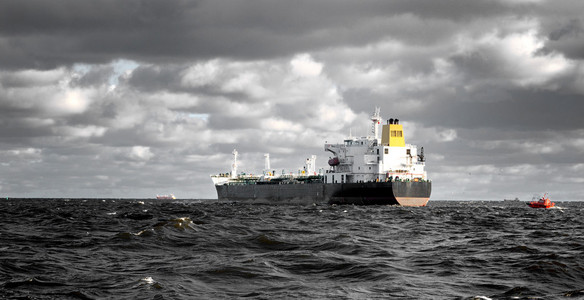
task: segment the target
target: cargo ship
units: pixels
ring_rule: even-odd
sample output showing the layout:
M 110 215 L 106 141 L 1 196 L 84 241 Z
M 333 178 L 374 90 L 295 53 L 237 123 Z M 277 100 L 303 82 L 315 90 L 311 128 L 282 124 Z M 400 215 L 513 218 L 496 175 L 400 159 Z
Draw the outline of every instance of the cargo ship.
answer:
M 274 204 L 336 204 L 425 206 L 430 198 L 432 183 L 427 177 L 423 147 L 419 151 L 416 145 L 406 144 L 402 125 L 398 119 L 390 118 L 385 125 L 380 115 L 380 109 L 376 108 L 370 119 L 372 121 L 370 135 L 362 137 L 349 136 L 341 143 L 333 144 L 325 143 L 323 150 L 331 154 L 328 161 L 328 167 L 316 170 L 316 155 L 306 159 L 304 166 L 295 172 L 278 172 L 270 167 L 269 154 L 265 154 L 265 166 L 261 175 L 238 173 L 237 166 L 238 151 L 234 150 L 231 172 L 211 175 L 212 180 L 216 188 L 219 201 Z
M 169 194 L 167 195 L 156 195 L 156 199 L 159 200 L 172 200 L 177 198 L 173 195 L 175 194 Z

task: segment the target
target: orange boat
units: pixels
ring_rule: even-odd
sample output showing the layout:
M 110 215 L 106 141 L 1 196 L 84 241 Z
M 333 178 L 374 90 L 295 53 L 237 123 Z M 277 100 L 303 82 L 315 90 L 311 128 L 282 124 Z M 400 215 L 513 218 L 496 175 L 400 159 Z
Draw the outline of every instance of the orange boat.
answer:
M 529 206 L 533 208 L 550 208 L 555 206 L 555 203 L 550 201 L 550 199 L 545 196 L 548 194 L 546 194 L 537 201 L 532 201 L 526 204 Z

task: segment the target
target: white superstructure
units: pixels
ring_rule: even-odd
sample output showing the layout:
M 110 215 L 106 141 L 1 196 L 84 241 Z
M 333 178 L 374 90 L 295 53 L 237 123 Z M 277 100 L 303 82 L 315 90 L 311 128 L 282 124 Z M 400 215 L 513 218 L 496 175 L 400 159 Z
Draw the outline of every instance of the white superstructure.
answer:
M 343 144 L 325 144 L 324 149 L 334 155 L 329 161 L 331 169 L 324 174 L 324 183 L 347 183 L 381 181 L 393 181 L 397 180 L 424 181 L 428 179 L 425 170 L 425 161 L 422 147 L 419 153 L 416 145 L 405 144 L 403 128 L 398 119 L 389 119 L 386 124 L 382 124 L 382 120 L 379 114 L 379 107 L 375 111 L 371 118 L 372 127 L 370 136 L 357 138 L 351 137 L 344 140 Z M 382 128 L 380 137 L 379 130 L 380 124 Z

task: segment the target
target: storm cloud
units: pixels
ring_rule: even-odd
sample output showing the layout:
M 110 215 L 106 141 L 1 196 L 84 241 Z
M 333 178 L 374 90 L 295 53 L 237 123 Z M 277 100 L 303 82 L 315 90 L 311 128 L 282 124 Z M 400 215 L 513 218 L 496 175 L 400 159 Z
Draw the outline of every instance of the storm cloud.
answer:
M 428 173 L 434 184 L 432 199 L 475 199 L 530 198 L 533 193 L 550 192 L 554 200 L 578 200 L 584 177 L 584 120 L 580 115 L 584 108 L 584 19 L 580 16 L 584 6 L 580 1 L 517 0 L 513 1 L 253 1 L 33 1 L 0 1 L 0 195 L 10 197 L 145 197 L 172 192 L 181 198 L 216 198 L 209 174 L 229 171 L 232 149 L 239 149 L 242 170 L 261 171 L 264 153 L 270 153 L 273 167 L 292 170 L 302 165 L 305 158 L 316 153 L 318 166 L 325 168 L 327 157 L 322 143 L 339 141 L 349 134 L 366 135 L 369 130 L 369 116 L 377 105 L 385 118 L 398 117 L 404 125 L 407 142 L 425 147 Z

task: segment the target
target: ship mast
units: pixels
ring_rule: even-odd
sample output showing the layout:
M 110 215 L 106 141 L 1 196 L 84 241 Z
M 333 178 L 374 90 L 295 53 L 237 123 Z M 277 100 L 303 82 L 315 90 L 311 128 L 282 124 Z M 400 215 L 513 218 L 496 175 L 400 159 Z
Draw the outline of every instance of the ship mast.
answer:
M 234 149 L 232 153 L 234 157 L 233 158 L 233 162 L 231 172 L 231 176 L 232 178 L 236 178 L 237 176 L 237 157 L 238 153 L 236 149 Z
M 264 172 L 266 173 L 270 172 L 271 168 L 270 163 L 270 157 L 269 153 L 265 153 L 264 155 L 265 159 Z
M 306 159 L 304 170 L 307 175 L 311 175 L 316 174 L 316 165 L 315 163 L 316 159 L 316 155 L 312 155 L 311 157 Z
M 378 125 L 381 123 L 382 119 L 380 115 L 380 108 L 376 106 L 374 114 L 371 117 L 372 125 L 371 132 L 373 136 L 374 139 L 378 139 L 379 137 L 379 132 Z

